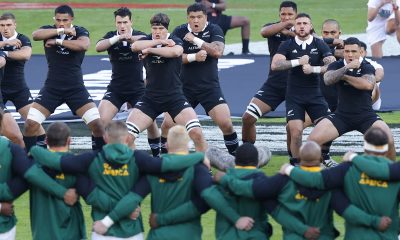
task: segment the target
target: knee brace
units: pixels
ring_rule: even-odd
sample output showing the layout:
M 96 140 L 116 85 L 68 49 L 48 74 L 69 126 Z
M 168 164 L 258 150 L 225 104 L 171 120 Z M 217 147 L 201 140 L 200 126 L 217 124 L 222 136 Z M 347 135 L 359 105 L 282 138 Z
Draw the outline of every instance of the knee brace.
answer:
M 87 124 L 88 124 L 93 121 L 100 118 L 100 115 L 98 110 L 95 106 L 94 108 L 92 108 L 88 110 L 83 114 L 82 118 L 86 125 Z
M 31 107 L 28 112 L 27 120 L 28 119 L 29 119 L 36 122 L 40 124 L 42 124 L 46 118 L 46 117 L 42 112 L 35 108 L 33 108 Z
M 201 125 L 198 119 L 193 119 L 189 121 L 185 124 L 185 127 L 188 133 L 194 128 L 199 127 L 197 128 L 201 128 Z
M 139 136 L 140 130 L 138 126 L 131 122 L 127 121 L 126 123 L 128 130 L 128 132 L 136 138 Z
M 246 112 L 247 113 L 249 114 L 258 120 L 262 115 L 262 113 L 259 107 L 254 103 L 250 103 L 247 107 Z

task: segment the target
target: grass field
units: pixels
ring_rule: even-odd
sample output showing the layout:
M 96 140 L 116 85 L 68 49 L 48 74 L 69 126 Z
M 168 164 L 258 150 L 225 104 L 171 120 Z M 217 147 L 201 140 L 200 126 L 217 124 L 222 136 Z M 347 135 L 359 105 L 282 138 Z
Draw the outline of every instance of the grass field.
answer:
M 357 0 L 347 1 L 343 0 L 331 1 L 307 0 L 298 0 L 299 12 L 307 12 L 312 16 L 315 29 L 318 33 L 323 20 L 329 18 L 335 18 L 342 24 L 342 33 L 356 33 L 365 32 L 366 22 L 366 0 Z M 281 1 L 273 0 L 268 1 L 260 0 L 245 1 L 241 0 L 229 0 L 226 14 L 248 16 L 251 21 L 251 41 L 261 41 L 265 40 L 259 35 L 260 27 L 266 23 L 278 20 L 278 7 Z M 91 47 L 87 54 L 97 54 L 94 49 L 94 45 L 106 32 L 114 29 L 113 9 L 75 9 L 75 19 L 74 24 L 86 27 L 91 32 Z M 18 24 L 18 31 L 31 37 L 31 32 L 43 25 L 52 24 L 53 10 L 6 10 L 12 12 L 16 15 Z M 134 28 L 142 31 L 149 32 L 149 20 L 152 15 L 158 12 L 166 13 L 171 17 L 170 32 L 176 26 L 186 22 L 186 9 L 133 9 Z M 14 203 L 18 219 L 17 230 L 17 239 L 31 239 L 29 216 L 29 206 L 28 193 L 24 195 Z M 203 239 L 209 240 L 214 239 L 214 213 L 211 211 L 203 216 Z M 280 166 L 287 161 L 287 156 L 274 156 L 270 164 L 262 170 L 269 175 L 276 173 Z M 241 42 L 240 29 L 229 31 L 226 37 L 227 44 Z M 400 124 L 400 113 L 381 113 L 384 120 L 391 124 Z M 90 232 L 92 222 L 90 218 L 90 208 L 83 203 L 86 221 L 87 231 Z M 149 197 L 144 202 L 142 209 L 146 227 L 148 231 L 147 218 L 149 211 Z M 260 124 L 279 123 L 286 122 L 283 118 L 261 119 Z M 43 54 L 42 42 L 33 42 L 33 54 Z M 270 239 L 281 239 L 281 228 L 272 221 L 274 228 L 274 236 Z M 128 1 L 94 0 L 84 0 L 88 3 L 111 2 L 120 3 L 122 7 Z M 335 226 L 344 234 L 343 220 L 335 216 Z M 15 0 L 12 2 L 61 2 L 54 0 Z M 165 3 L 167 1 L 135 0 L 134 3 Z M 185 0 L 170 0 L 166 3 L 188 4 L 192 2 Z M 73 135 L 87 135 L 87 132 L 75 133 Z M 74 0 L 69 2 L 84 2 L 81 0 Z M 235 120 L 236 124 L 240 124 L 239 120 Z
M 361 0 L 345 1 L 344 0 L 332 1 L 302 0 L 296 1 L 300 12 L 306 12 L 310 14 L 313 19 L 315 29 L 320 33 L 321 23 L 328 18 L 335 18 L 342 24 L 342 33 L 356 33 L 365 32 L 366 22 L 366 1 Z M 251 41 L 260 41 L 264 40 L 259 34 L 259 30 L 265 23 L 278 21 L 278 8 L 281 1 L 273 0 L 269 1 L 261 0 L 244 1 L 242 0 L 229 0 L 226 14 L 230 15 L 247 16 L 251 19 Z M 114 9 L 75 9 L 75 17 L 74 24 L 86 27 L 90 32 L 91 46 L 87 54 L 97 54 L 94 49 L 96 42 L 108 31 L 115 29 L 113 13 Z M 31 37 L 31 33 L 42 25 L 53 24 L 53 10 L 11 10 L 17 17 L 18 26 L 17 30 Z M 186 9 L 133 9 L 134 28 L 145 32 L 149 32 L 150 28 L 148 23 L 151 16 L 158 12 L 163 12 L 169 15 L 171 19 L 170 28 L 170 32 L 176 26 L 186 22 Z M 227 44 L 241 42 L 240 32 L 239 28 L 228 32 L 226 39 Z M 188 4 L 192 1 L 178 0 L 172 0 L 167 2 L 161 1 L 149 1 L 141 0 L 134 3 L 151 3 Z M 43 54 L 42 42 L 33 42 L 33 54 Z M 102 0 L 100 1 L 91 0 L 83 2 L 109 2 L 121 3 L 121 7 L 127 1 L 112 1 Z M 30 1 L 28 2 L 57 2 L 59 1 Z M 26 2 L 18 0 L 13 2 Z M 81 2 L 83 1 L 68 1 L 71 2 Z

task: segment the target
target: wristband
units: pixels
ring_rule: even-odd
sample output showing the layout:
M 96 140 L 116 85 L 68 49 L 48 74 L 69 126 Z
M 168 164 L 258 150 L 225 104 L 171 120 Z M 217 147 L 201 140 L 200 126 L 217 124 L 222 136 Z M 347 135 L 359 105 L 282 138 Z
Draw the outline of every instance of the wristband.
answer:
M 57 35 L 63 35 L 65 33 L 65 29 L 63 28 L 57 28 L 56 31 L 57 31 Z
M 187 54 L 187 58 L 188 62 L 192 62 L 196 61 L 196 54 L 194 53 L 192 54 Z
M 2 205 L 0 202 L 0 210 L 1 212 Z
M 200 49 L 203 44 L 204 42 L 202 39 L 195 37 L 194 36 L 193 43 L 199 47 Z
M 114 36 L 110 38 L 109 37 L 109 41 L 110 45 L 113 45 L 119 41 L 119 36 L 115 35 L 117 36 Z
M 212 3 L 212 8 L 215 9 L 216 7 L 216 3 Z
M 58 45 L 62 46 L 63 45 L 63 41 L 65 40 L 60 39 L 56 39 L 56 45 Z
M 317 66 L 313 67 L 313 73 L 321 73 L 321 67 L 320 66 Z
M 7 58 L 9 55 L 9 51 L 3 51 Z
M 294 67 L 296 67 L 300 65 L 300 63 L 298 59 L 294 60 L 289 61 L 291 62 L 291 66 Z
M 111 227 L 114 223 L 114 222 L 109 216 L 105 216 L 101 221 L 107 228 Z
M 294 166 L 290 165 L 288 166 L 284 169 L 285 175 L 290 176 L 291 171 L 294 169 Z

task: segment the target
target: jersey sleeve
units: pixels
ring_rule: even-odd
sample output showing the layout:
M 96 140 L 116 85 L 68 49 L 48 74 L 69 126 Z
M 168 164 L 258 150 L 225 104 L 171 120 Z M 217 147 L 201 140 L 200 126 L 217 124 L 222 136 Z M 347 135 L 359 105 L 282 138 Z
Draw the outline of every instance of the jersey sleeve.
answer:
M 390 180 L 394 181 L 396 180 L 400 180 L 400 164 L 395 163 L 391 164 L 387 162 L 379 162 L 366 158 L 362 156 L 357 156 L 352 159 L 352 163 L 355 167 L 361 171 L 366 173 L 370 177 L 382 180 Z
M 21 42 L 22 47 L 28 46 L 26 47 L 32 47 L 32 45 L 30 39 L 26 36 L 22 34 L 21 34 L 19 38 L 19 39 Z
M 175 36 L 172 36 L 171 38 L 175 43 L 176 45 L 183 46 L 183 41 L 179 38 Z
M 194 186 L 195 190 L 207 203 L 212 208 L 217 211 L 234 224 L 240 217 L 238 213 L 231 207 L 230 207 L 228 203 L 223 196 L 219 191 L 215 185 L 213 185 L 211 175 L 206 166 L 199 164 L 195 168 Z
M 342 65 L 340 61 L 336 61 L 328 65 L 327 71 L 329 71 L 334 70 L 332 71 L 339 69 L 343 67 L 343 63 Z
M 321 39 L 317 39 L 318 43 L 318 47 L 321 52 L 321 56 L 324 58 L 330 56 L 332 56 L 332 54 L 331 50 L 327 44 L 322 40 Z
M 55 26 L 53 25 L 43 25 L 45 26 L 41 26 L 40 29 L 55 29 Z
M 157 213 L 157 224 L 160 226 L 170 225 L 179 223 L 184 222 L 186 222 L 199 217 L 202 213 L 198 210 L 198 206 L 192 201 L 187 201 L 176 208 L 166 212 L 161 213 Z
M 12 201 L 16 199 L 25 192 L 29 189 L 28 183 L 27 183 L 23 177 L 15 175 L 5 183 L 0 183 L 0 201 Z
M 34 163 L 26 154 L 24 150 L 18 145 L 10 142 L 9 148 L 12 155 L 12 169 L 14 173 L 20 176 L 24 176 L 25 173 Z
M 89 37 L 89 31 L 83 27 L 80 27 L 76 26 L 75 28 L 76 32 L 76 36 L 77 38 L 82 37 Z
M 347 221 L 353 224 L 358 225 L 362 225 L 368 227 L 372 227 L 378 229 L 380 221 L 380 216 L 372 215 L 367 213 L 361 209 L 350 203 L 350 201 L 341 189 L 337 189 L 332 191 L 331 206 L 333 209 Z
M 215 42 L 216 41 L 220 42 L 225 43 L 225 40 L 223 32 L 220 26 L 216 25 L 214 25 L 214 27 L 212 29 L 211 38 L 211 42 Z
M 302 222 L 296 217 L 285 207 L 280 204 L 279 204 L 277 200 L 270 200 L 265 203 L 268 205 L 275 205 L 274 209 L 270 213 L 270 214 L 279 224 L 283 226 L 290 231 L 294 232 L 301 236 L 303 236 L 309 227 Z
M 92 161 L 95 159 L 97 152 L 89 152 L 78 155 L 67 154 L 62 156 L 57 153 L 51 152 L 44 148 L 37 146 L 31 147 L 30 153 L 34 158 L 38 162 L 43 165 L 56 170 L 64 172 L 69 174 L 86 173 Z
M 111 31 L 110 31 L 106 33 L 102 38 L 98 40 L 98 42 L 105 39 L 108 39 L 114 36 L 115 34 L 115 32 Z
M 289 51 L 289 49 L 290 43 L 293 41 L 289 40 L 285 40 L 287 41 L 282 42 L 279 46 L 277 51 L 276 54 L 280 54 L 285 56 L 286 58 Z M 290 60 L 292 59 L 287 59 Z
M 298 167 L 296 167 L 291 171 L 290 178 L 301 185 L 312 188 L 325 189 L 331 189 L 341 187 L 343 187 L 344 177 L 350 165 L 343 163 L 338 166 L 333 168 L 327 169 L 320 172 L 308 172 L 303 170 Z
M 364 66 L 362 68 L 363 75 L 374 75 L 375 73 L 375 68 L 370 64 L 364 64 Z
M 182 39 L 183 37 L 181 31 L 182 33 L 182 26 L 177 26 L 171 34 L 172 38 L 177 38 Z

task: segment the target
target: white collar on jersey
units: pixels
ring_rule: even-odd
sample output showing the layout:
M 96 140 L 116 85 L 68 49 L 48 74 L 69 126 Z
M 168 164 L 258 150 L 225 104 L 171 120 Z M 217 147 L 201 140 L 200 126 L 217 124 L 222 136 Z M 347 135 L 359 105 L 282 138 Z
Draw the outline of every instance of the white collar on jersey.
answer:
M 116 34 L 118 37 L 120 35 L 117 29 Z M 132 27 L 130 30 L 131 35 L 132 35 L 133 29 Z
M 187 27 L 188 31 L 192 33 L 197 35 L 199 33 L 196 33 L 192 32 L 192 28 L 191 30 L 190 26 L 188 22 Z M 210 22 L 206 22 L 205 26 L 204 27 L 201 31 L 201 32 L 205 30 L 209 23 Z
M 312 42 L 314 37 L 310 34 L 308 39 L 303 41 L 304 40 L 300 40 L 297 35 L 296 37 L 295 35 L 295 41 L 300 47 L 301 45 L 303 50 L 305 50 L 306 49 L 306 45 L 310 45 Z
M 3 42 L 4 41 L 8 41 L 13 40 L 17 38 L 18 34 L 19 33 L 15 32 L 14 35 L 9 38 L 7 38 L 2 35 Z

